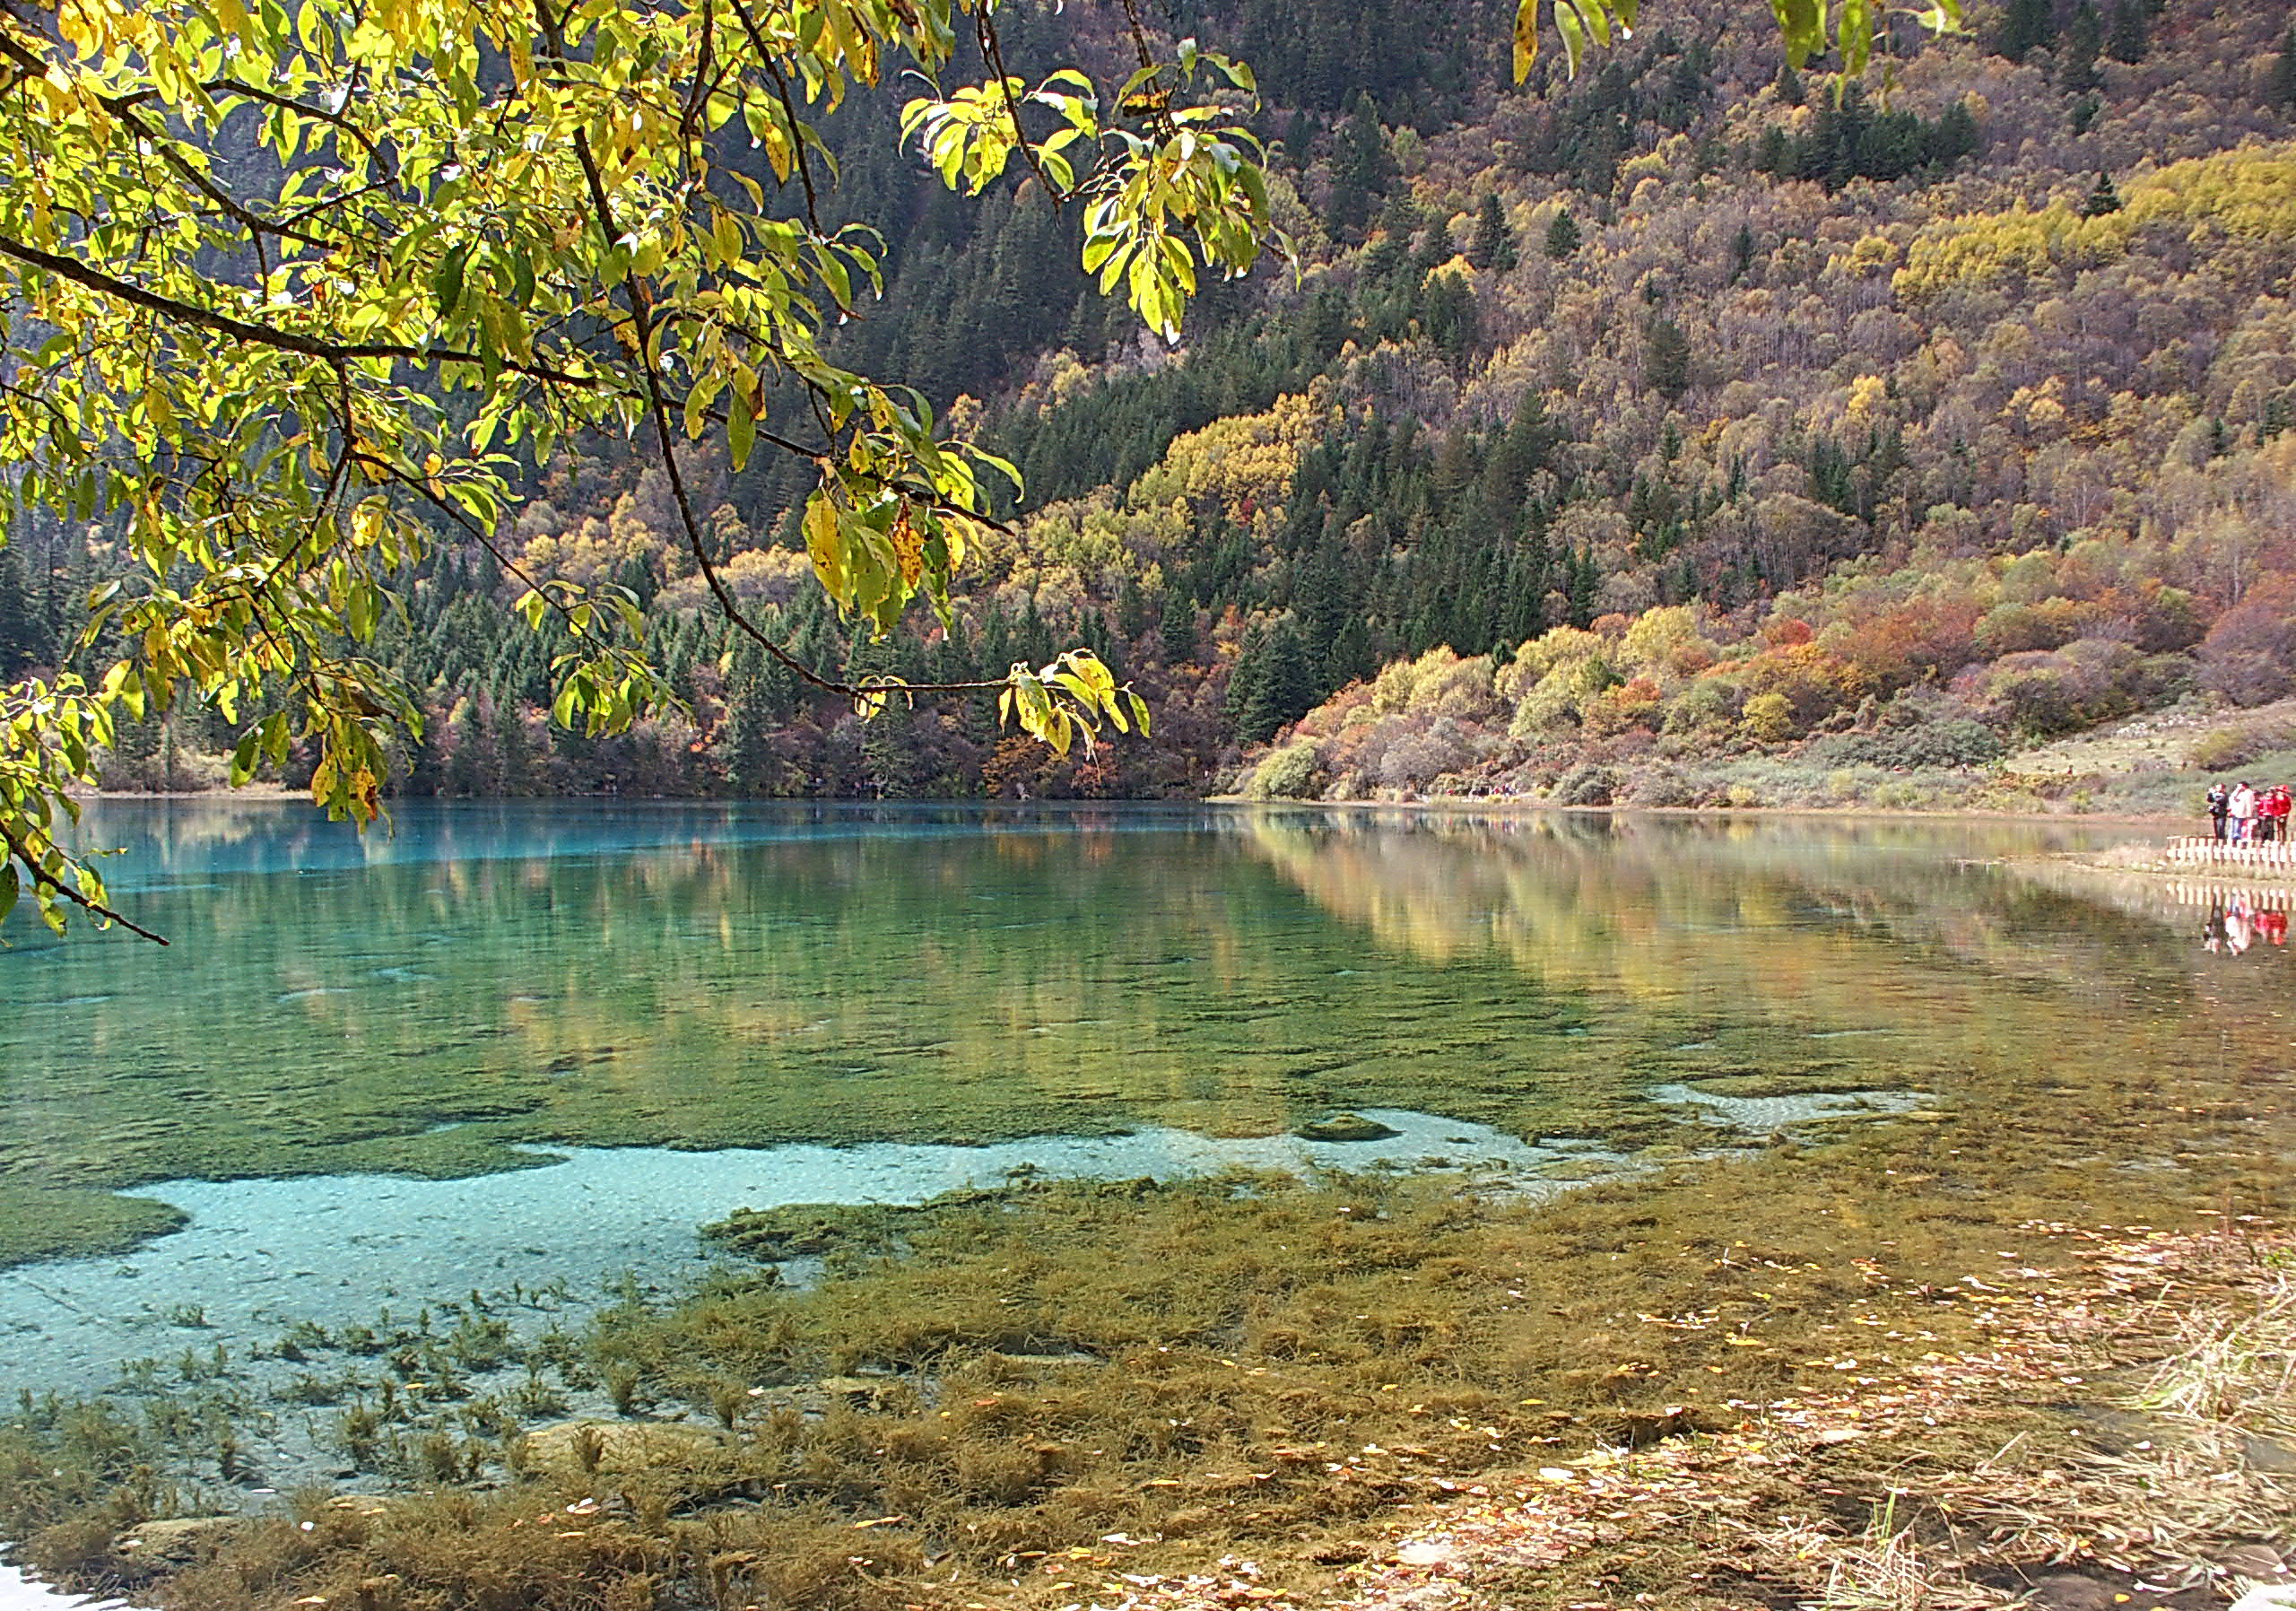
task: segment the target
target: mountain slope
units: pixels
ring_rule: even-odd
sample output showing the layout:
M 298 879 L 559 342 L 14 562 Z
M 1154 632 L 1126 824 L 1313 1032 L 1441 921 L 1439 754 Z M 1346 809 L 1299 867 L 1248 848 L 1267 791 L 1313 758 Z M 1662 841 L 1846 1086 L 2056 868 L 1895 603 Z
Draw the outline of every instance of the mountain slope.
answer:
M 1161 793 L 1222 788 L 1349 796 L 1458 788 L 1664 803 L 1959 793 L 2000 753 L 2179 701 L 2259 704 L 2296 689 L 2296 58 L 2266 10 L 2201 0 L 2020 6 L 1943 42 L 1904 37 L 1898 60 L 1837 101 L 1822 75 L 1781 74 L 1768 15 L 1736 0 L 1674 0 L 1580 77 L 1504 85 L 1503 18 L 1480 0 L 1405 7 L 1225 0 L 1174 12 L 1173 23 L 1259 54 L 1278 206 L 1300 260 L 1210 291 L 1170 353 L 1090 296 L 1073 266 L 1075 223 L 1024 190 L 980 208 L 952 201 L 891 148 L 891 99 L 848 109 L 848 204 L 895 224 L 889 301 L 848 339 L 881 371 L 908 375 L 1027 472 L 1013 536 L 982 554 L 955 631 L 859 644 L 813 600 L 786 516 L 804 466 L 733 473 L 704 449 L 691 466 L 737 583 L 817 662 L 947 678 L 1089 642 L 1157 706 L 1156 736 L 1061 761 L 999 734 L 987 710 L 927 704 L 866 726 L 721 637 L 677 555 L 659 477 L 610 444 L 550 467 L 512 534 L 540 571 L 622 578 L 649 598 L 665 657 L 693 710 L 596 745 L 545 730 L 549 652 L 501 619 L 502 578 L 474 557 L 422 578 L 391 650 L 439 715 L 402 786 L 458 792 L 613 787 L 657 791 Z M 1109 18 L 1090 6 L 1027 14 L 1019 47 L 1039 59 L 1092 48 Z M 0 657 L 15 620 L 80 559 L 59 535 L 15 583 L 0 570 Z

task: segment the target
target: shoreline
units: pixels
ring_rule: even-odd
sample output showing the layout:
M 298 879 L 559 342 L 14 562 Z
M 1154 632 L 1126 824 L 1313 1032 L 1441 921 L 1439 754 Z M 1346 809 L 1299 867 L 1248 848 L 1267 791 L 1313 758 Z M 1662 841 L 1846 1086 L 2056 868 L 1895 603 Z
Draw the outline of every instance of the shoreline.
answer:
M 1333 811 L 1404 810 L 1466 815 L 1566 814 L 1693 819 L 1777 818 L 1833 822 L 1871 821 L 1941 823 L 1961 822 L 2080 827 L 2167 829 L 2191 823 L 2190 814 L 2016 811 L 1967 807 L 1939 809 L 1855 806 L 1818 806 L 1566 805 L 1538 799 L 1441 796 L 1404 800 L 1355 799 L 1255 798 L 1235 794 L 1144 797 L 1013 799 L 987 796 L 934 796 L 887 800 L 862 795 L 814 797 L 596 794 L 391 797 L 391 804 L 503 805 L 569 801 L 622 806 L 663 804 L 692 806 L 857 806 L 1101 809 L 1113 807 L 1305 809 Z M 242 788 L 197 791 L 91 791 L 80 797 L 90 803 L 195 801 L 309 804 L 304 791 L 252 783 Z
M 1930 810 L 1858 806 L 1647 806 L 1608 805 L 1570 806 L 1535 799 L 1448 797 L 1408 800 L 1257 799 L 1237 795 L 1204 796 L 1201 804 L 1265 809 L 1309 809 L 1336 812 L 1374 810 L 1421 811 L 1465 815 L 1566 814 L 1691 819 L 1778 818 L 1834 822 L 1875 821 L 1951 823 L 1956 822 L 2079 827 L 2162 829 L 2189 823 L 2184 815 L 1992 811 L 1976 808 Z

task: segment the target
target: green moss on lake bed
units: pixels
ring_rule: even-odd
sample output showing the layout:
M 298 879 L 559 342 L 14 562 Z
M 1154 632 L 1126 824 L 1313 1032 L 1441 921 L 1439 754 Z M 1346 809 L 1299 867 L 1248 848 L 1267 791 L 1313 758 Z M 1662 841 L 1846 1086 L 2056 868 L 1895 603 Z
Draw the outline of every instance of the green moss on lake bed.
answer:
M 1483 1122 L 1520 1136 L 1597 1136 L 1621 1150 L 1686 1139 L 1680 1120 L 1643 1100 L 1648 1086 L 1732 1070 L 1865 1090 L 1908 1083 L 1950 1096 L 1974 1061 L 2054 1048 L 2047 1014 L 1954 954 L 1979 923 L 2013 936 L 2020 913 L 2001 888 L 1836 831 L 1744 834 L 1453 823 L 1432 830 L 1230 813 L 1175 833 L 1021 834 L 676 847 L 595 858 L 388 863 L 328 878 L 250 873 L 147 898 L 150 918 L 178 936 L 165 957 L 124 953 L 97 936 L 0 958 L 15 1009 L 0 1028 L 13 1122 L 0 1142 L 0 1182 L 126 1191 L 159 1181 L 375 1171 L 441 1177 L 532 1164 L 522 1145 L 719 1147 L 872 1141 L 978 1142 L 1168 1126 L 1213 1135 L 1274 1135 L 1339 1110 L 1396 1107 Z M 2140 944 L 2115 962 L 2124 974 L 2151 966 Z
M 48 1188 L 0 1180 L 0 1266 L 126 1251 L 144 1241 L 181 1227 L 187 1218 L 179 1209 L 153 1199 L 117 1195 L 99 1190 Z

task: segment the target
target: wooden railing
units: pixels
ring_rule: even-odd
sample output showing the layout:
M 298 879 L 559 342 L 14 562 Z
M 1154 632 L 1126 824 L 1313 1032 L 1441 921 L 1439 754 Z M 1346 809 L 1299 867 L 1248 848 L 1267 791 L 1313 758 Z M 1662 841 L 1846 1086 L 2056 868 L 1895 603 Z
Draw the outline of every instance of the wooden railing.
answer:
M 2261 871 L 2296 872 L 2296 843 L 2282 840 L 2260 843 L 2235 844 L 2201 837 L 2185 837 L 2170 840 L 2164 850 L 2164 859 L 2171 865 L 2215 871 Z

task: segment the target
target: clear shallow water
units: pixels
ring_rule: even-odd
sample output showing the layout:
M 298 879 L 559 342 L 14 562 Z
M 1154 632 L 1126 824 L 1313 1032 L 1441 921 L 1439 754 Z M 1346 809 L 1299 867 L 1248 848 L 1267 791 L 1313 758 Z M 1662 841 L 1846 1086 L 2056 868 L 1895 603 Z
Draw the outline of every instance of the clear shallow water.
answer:
M 1205 1138 L 1268 1137 L 1342 1108 L 1436 1115 L 1445 1156 L 1533 1166 L 1526 1138 L 1659 1158 L 1845 1110 L 1983 1107 L 2006 1134 L 2086 1156 L 2133 1216 L 2181 1165 L 2168 1128 L 2179 1077 L 2253 1080 L 2229 1124 L 2277 1123 L 2291 1036 L 2286 952 L 2203 950 L 2203 913 L 2160 912 L 1993 865 L 1990 858 L 2111 837 L 2031 828 L 1105 808 L 621 806 L 577 802 L 400 807 L 396 835 L 361 839 L 289 804 L 109 804 L 91 817 L 96 837 L 127 848 L 114 889 L 171 947 L 81 932 L 60 943 L 15 919 L 0 964 L 0 1184 L 38 1215 L 43 1191 L 148 1187 L 192 1213 L 191 1229 L 129 1255 L 0 1274 L 0 1380 L 79 1385 L 118 1358 L 268 1335 L 292 1318 L 520 1282 L 581 1284 L 632 1264 L 665 1277 L 692 1267 L 691 1225 L 744 1203 L 909 1198 L 996 1175 L 1013 1162 L 1135 1175 L 1258 1155 Z M 185 1303 L 214 1309 L 188 1337 L 164 1317 Z M 584 1148 L 570 1163 L 537 1168 L 535 1145 Z
M 1124 1180 L 1231 1170 L 1395 1167 L 1474 1163 L 1483 1181 L 1512 1192 L 1561 1189 L 1548 1171 L 1578 1178 L 1621 1166 L 1580 1146 L 1540 1146 L 1478 1125 L 1391 1110 L 1369 1111 L 1396 1135 L 1365 1143 L 1313 1143 L 1292 1136 L 1218 1138 L 1159 1128 L 1097 1137 L 1043 1137 L 970 1147 L 890 1143 L 680 1153 L 645 1147 L 573 1150 L 530 1171 L 433 1181 L 369 1175 L 158 1184 L 152 1194 L 189 1212 L 188 1227 L 125 1255 L 42 1263 L 0 1274 L 0 1351 L 9 1385 L 86 1395 L 107 1388 L 123 1360 L 275 1337 L 299 1320 L 335 1328 L 473 1293 L 558 1288 L 564 1295 L 535 1313 L 576 1310 L 629 1275 L 641 1274 L 648 1287 L 673 1288 L 707 1272 L 695 1226 L 742 1209 L 803 1203 L 912 1203 L 947 1191 L 998 1185 L 1019 1172 Z

